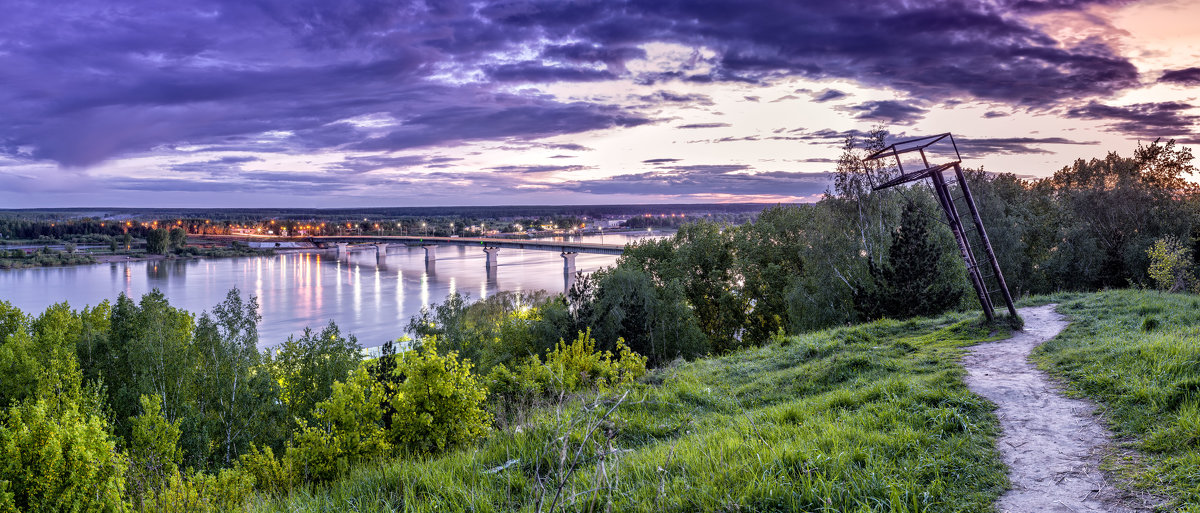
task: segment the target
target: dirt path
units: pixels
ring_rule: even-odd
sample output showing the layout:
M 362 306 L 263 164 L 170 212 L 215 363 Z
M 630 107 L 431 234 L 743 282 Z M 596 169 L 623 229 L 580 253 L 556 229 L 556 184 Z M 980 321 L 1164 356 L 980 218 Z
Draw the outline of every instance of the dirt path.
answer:
M 998 499 L 997 510 L 1004 513 L 1047 512 L 1137 512 L 1150 510 L 1129 505 L 1119 490 L 1113 487 L 1099 469 L 1103 451 L 1110 445 L 1111 435 L 1095 418 L 1093 405 L 1083 400 L 1068 398 L 1027 358 L 1034 348 L 1058 334 L 1069 322 L 1054 311 L 1054 304 L 1040 307 L 1020 309 L 1020 313 L 1025 322 L 1025 329 L 1008 340 L 975 345 L 962 362 L 968 371 L 967 384 L 972 392 L 983 396 L 995 403 L 1002 430 L 997 446 L 1009 471 L 1012 488 Z

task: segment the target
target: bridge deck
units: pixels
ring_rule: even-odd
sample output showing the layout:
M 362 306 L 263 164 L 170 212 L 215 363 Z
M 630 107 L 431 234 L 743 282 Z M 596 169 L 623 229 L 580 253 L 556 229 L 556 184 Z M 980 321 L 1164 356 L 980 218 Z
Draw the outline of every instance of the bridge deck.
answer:
M 577 242 L 486 238 L 407 236 L 319 236 L 307 238 L 313 242 L 332 243 L 394 243 L 401 244 L 465 246 L 541 250 L 581 253 L 619 255 L 623 254 L 625 246 L 614 244 L 601 244 Z

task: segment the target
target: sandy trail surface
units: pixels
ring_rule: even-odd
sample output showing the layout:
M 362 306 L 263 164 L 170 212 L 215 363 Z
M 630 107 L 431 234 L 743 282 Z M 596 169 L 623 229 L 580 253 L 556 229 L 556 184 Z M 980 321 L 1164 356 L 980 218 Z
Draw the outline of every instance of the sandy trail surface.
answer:
M 1111 446 L 1111 435 L 1094 414 L 1094 406 L 1087 401 L 1065 397 L 1059 387 L 1028 359 L 1033 348 L 1057 335 L 1069 322 L 1053 310 L 1055 304 L 1019 310 L 1024 322 L 1024 330 L 1005 340 L 972 346 L 962 362 L 969 374 L 966 381 L 969 389 L 995 403 L 1002 430 L 997 446 L 1008 469 L 1012 487 L 998 501 L 997 510 L 1006 513 L 1043 512 L 1138 512 L 1150 510 L 1133 504 L 1129 497 L 1113 485 L 1099 468 L 1104 451 Z

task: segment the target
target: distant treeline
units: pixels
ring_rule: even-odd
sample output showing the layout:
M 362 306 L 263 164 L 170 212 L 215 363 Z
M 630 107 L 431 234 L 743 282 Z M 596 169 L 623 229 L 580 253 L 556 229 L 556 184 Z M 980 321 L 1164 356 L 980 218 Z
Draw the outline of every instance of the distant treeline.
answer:
M 22 219 L 47 221 L 76 218 L 115 218 L 137 220 L 183 219 L 208 219 L 216 221 L 241 221 L 265 219 L 285 219 L 333 221 L 366 217 L 373 220 L 431 217 L 459 217 L 489 219 L 502 219 L 583 216 L 590 217 L 677 214 L 757 212 L 770 205 L 761 203 L 722 203 L 718 204 L 648 204 L 602 205 L 480 206 L 346 208 L 315 209 L 293 208 L 73 208 L 51 209 L 0 209 L 0 219 L 13 217 Z
M 388 208 L 366 209 L 106 209 L 0 210 L 0 239 L 47 240 L 76 240 L 83 236 L 119 236 L 127 232 L 143 239 L 152 229 L 178 227 L 191 234 L 234 235 L 246 232 L 279 235 L 332 235 L 358 233 L 397 235 L 477 235 L 492 231 L 510 233 L 536 229 L 577 229 L 585 226 L 585 221 L 607 218 L 631 219 L 628 228 L 671 227 L 700 219 L 737 223 L 750 219 L 768 205 L 762 204 L 693 204 L 689 205 L 652 205 Z M 78 242 L 105 242 L 105 239 Z

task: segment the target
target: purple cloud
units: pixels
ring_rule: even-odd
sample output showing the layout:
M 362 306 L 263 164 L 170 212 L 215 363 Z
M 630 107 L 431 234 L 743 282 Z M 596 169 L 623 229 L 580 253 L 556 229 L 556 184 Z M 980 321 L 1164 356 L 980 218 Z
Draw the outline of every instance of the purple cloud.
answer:
M 1109 126 L 1111 130 L 1148 138 L 1187 136 L 1193 135 L 1193 127 L 1200 120 L 1200 116 L 1187 114 L 1193 107 L 1189 104 L 1177 102 L 1143 103 L 1124 106 L 1112 106 L 1090 101 L 1086 106 L 1067 110 L 1066 115 L 1073 118 L 1111 121 Z
M 890 100 L 871 101 L 855 106 L 846 107 L 846 110 L 857 113 L 855 117 L 859 119 L 887 122 L 897 124 L 910 124 L 923 117 L 927 110 L 921 108 L 908 103 Z
M 1157 81 L 1162 82 L 1174 83 L 1191 86 L 1200 85 L 1200 67 L 1192 67 L 1183 69 L 1167 71 Z
M 549 0 L 474 3 L 463 0 L 431 0 L 419 5 L 391 0 L 151 0 L 117 7 L 103 0 L 70 1 L 51 9 L 30 0 L 7 2 L 0 26 L 0 155 L 22 160 L 46 160 L 72 167 L 87 167 L 118 156 L 167 148 L 191 147 L 281 153 L 342 149 L 401 150 L 483 140 L 525 141 L 592 130 L 636 126 L 654 121 L 631 106 L 607 104 L 598 99 L 554 100 L 519 84 L 627 79 L 644 84 L 666 80 L 759 82 L 781 76 L 847 80 L 895 89 L 926 103 L 968 97 L 1032 108 L 1070 106 L 1075 117 L 1105 116 L 1123 129 L 1129 118 L 1148 114 L 1075 105 L 1079 98 L 1102 97 L 1138 83 L 1138 72 L 1128 60 L 1097 44 L 1068 48 L 1012 13 L 1081 9 L 1094 2 L 1071 0 L 873 2 L 866 0 L 716 0 L 708 2 L 629 0 L 568 2 Z M 629 61 L 648 57 L 643 46 L 657 41 L 712 51 L 674 71 L 630 72 Z M 919 119 L 924 109 L 883 101 L 852 107 L 858 118 L 903 123 Z M 704 96 L 662 92 L 642 102 L 712 104 Z M 396 123 L 368 129 L 345 120 L 383 114 Z M 1163 81 L 1187 84 L 1189 69 L 1164 73 Z M 831 101 L 839 91 L 827 90 L 816 101 Z M 1174 117 L 1170 127 L 1192 118 L 1177 112 Z

